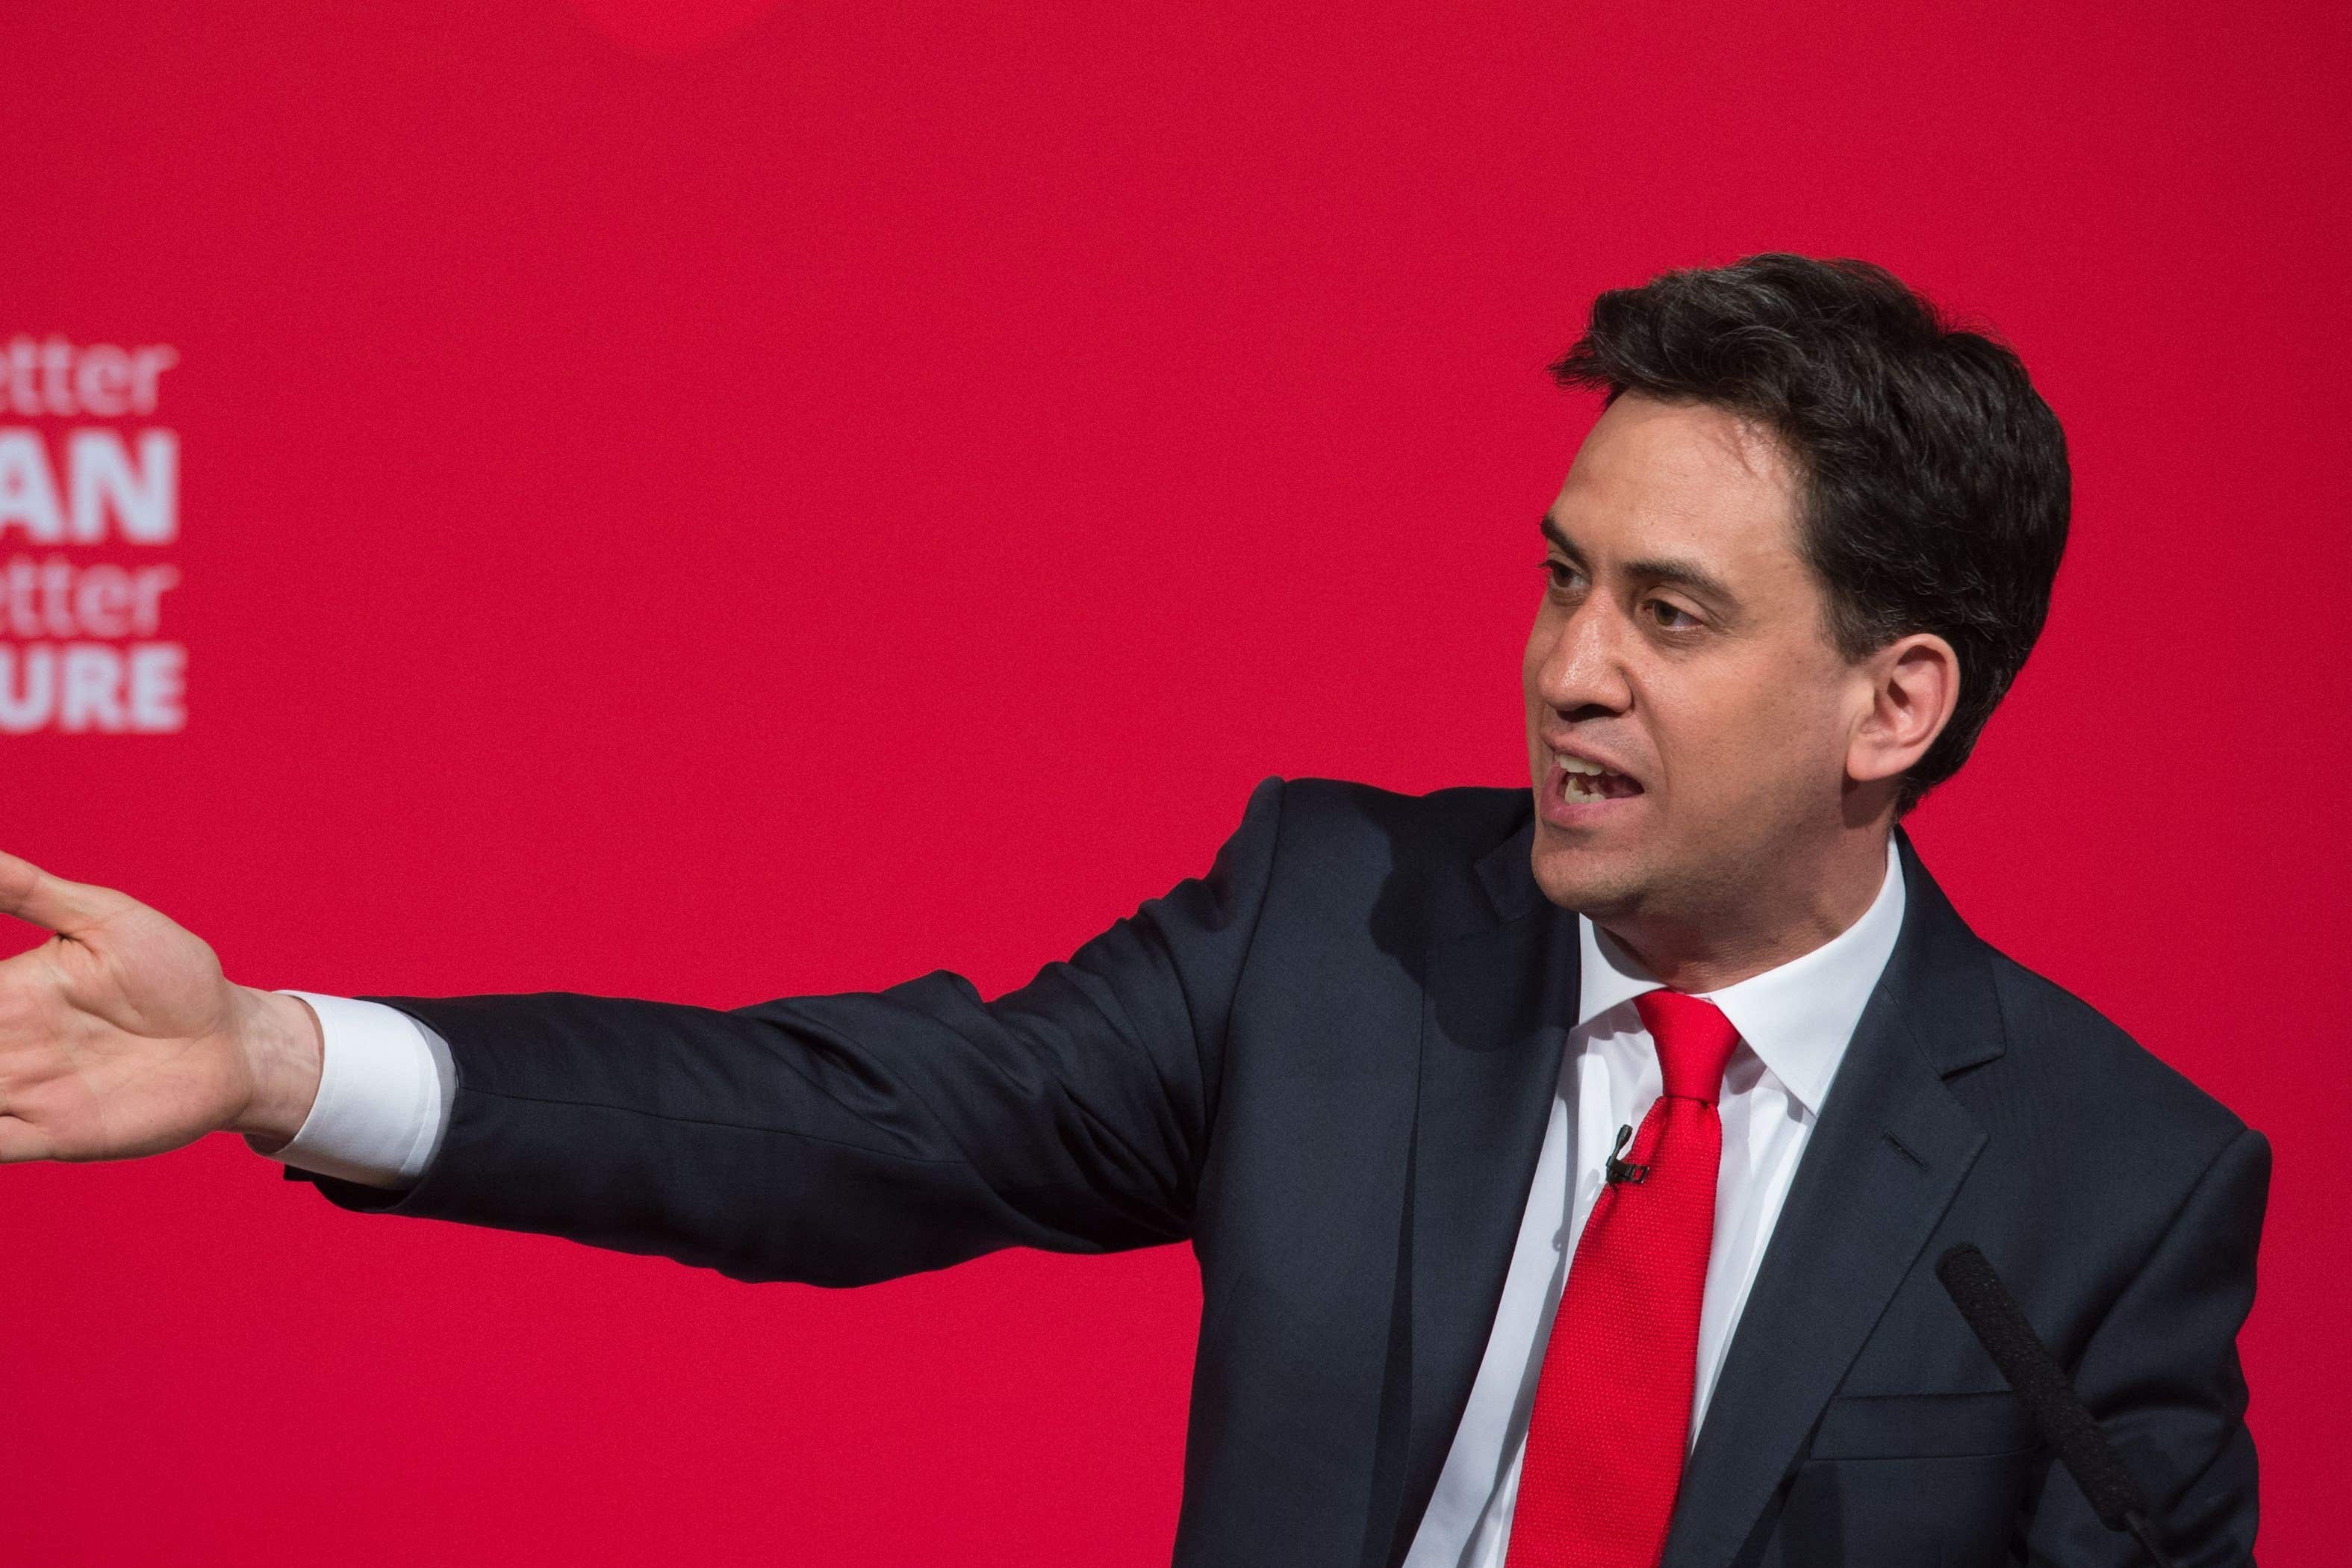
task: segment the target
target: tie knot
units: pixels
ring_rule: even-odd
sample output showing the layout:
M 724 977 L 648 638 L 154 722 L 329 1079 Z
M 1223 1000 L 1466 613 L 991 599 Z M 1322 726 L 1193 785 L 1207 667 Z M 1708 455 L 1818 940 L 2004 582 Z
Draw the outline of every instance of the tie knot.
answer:
M 1713 1101 L 1718 1100 L 1724 1071 L 1739 1037 L 1735 1026 L 1714 1003 L 1685 994 L 1662 989 L 1643 993 L 1635 997 L 1636 1007 L 1654 1039 L 1661 1067 L 1664 1095 Z

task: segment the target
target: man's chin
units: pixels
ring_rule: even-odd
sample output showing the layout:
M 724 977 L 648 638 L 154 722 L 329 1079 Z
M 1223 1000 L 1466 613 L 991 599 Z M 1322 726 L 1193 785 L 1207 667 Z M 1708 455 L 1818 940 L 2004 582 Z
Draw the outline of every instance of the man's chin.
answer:
M 1549 901 L 1599 921 L 1626 912 L 1637 899 L 1638 878 L 1624 858 L 1592 844 L 1573 842 L 1538 823 L 1531 851 L 1531 871 Z

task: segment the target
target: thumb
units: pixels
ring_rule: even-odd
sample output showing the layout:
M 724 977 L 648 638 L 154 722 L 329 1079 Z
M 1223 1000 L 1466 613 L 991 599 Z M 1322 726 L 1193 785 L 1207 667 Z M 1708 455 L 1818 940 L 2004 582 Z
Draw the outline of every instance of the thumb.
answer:
M 69 881 L 51 875 L 21 858 L 0 851 L 0 914 L 12 915 L 69 939 L 100 922 L 119 896 L 100 886 Z

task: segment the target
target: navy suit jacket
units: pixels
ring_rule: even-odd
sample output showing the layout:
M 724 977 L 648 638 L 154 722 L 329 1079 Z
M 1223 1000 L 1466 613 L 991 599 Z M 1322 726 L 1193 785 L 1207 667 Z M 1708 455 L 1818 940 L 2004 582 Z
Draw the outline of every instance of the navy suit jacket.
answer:
M 1469 786 L 1410 797 L 1345 781 L 1266 779 L 1213 864 L 993 1002 L 944 970 L 873 993 L 789 997 L 730 1011 L 570 994 L 383 999 L 445 1036 L 459 1078 L 450 1128 L 422 1183 L 404 1194 L 297 1173 L 344 1206 L 541 1232 L 761 1279 L 845 1286 L 940 1267 L 1009 1245 L 1082 1253 L 1189 1241 L 1204 1284 L 1175 1563 L 1381 1568 L 1408 1549 L 1454 1435 L 1489 1332 L 1579 997 L 1577 917 L 1548 901 L 1532 877 L 1530 792 Z M 1897 829 L 1907 900 L 1901 931 L 1802 1156 L 1686 1467 L 1665 1567 L 2131 1563 L 2137 1548 L 2103 1529 L 1932 1275 L 1945 1247 L 1973 1241 L 2000 1271 L 2148 1493 L 2182 1565 L 2251 1562 L 2257 1471 L 2235 1336 L 2251 1305 L 2271 1159 L 2266 1140 L 2076 997 L 1995 951 L 1964 924 Z

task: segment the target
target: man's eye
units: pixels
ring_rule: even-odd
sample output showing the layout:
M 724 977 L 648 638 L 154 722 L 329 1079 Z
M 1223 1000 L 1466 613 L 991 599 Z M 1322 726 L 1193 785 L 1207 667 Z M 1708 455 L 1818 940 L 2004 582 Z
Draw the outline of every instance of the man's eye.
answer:
M 1541 564 L 1549 586 L 1556 588 L 1565 588 L 1570 585 L 1566 578 L 1574 574 L 1576 569 L 1569 563 L 1548 557 Z
M 1651 600 L 1646 603 L 1657 615 L 1658 624 L 1664 629 L 1675 630 L 1687 629 L 1699 624 L 1697 618 L 1683 609 L 1665 601 Z M 1672 622 L 1670 616 L 1682 616 L 1682 625 Z

